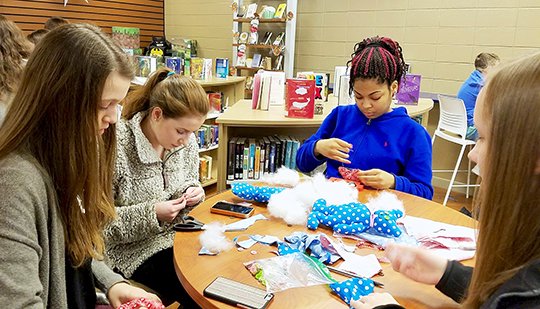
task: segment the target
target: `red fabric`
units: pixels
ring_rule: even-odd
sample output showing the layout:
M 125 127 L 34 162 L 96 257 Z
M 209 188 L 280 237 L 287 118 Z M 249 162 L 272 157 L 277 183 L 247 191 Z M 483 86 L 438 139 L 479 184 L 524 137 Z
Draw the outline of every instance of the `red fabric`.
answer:
M 164 309 L 165 307 L 163 304 L 157 301 L 151 300 L 144 298 L 138 298 L 125 303 L 118 307 L 118 309 L 136 309 L 140 308 L 155 309 Z
M 333 177 L 330 178 L 331 181 L 345 181 L 348 183 L 352 184 L 358 191 L 362 191 L 364 188 L 364 186 L 360 180 L 358 176 L 358 172 L 361 170 L 355 169 L 350 169 L 342 166 L 338 168 L 338 171 L 343 178 L 344 179 L 341 179 Z

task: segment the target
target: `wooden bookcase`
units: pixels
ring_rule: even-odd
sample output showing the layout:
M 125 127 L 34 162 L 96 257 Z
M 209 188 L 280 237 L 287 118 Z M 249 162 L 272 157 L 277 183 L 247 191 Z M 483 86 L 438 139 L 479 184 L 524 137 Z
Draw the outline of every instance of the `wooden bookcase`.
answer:
M 246 52 L 247 58 L 252 58 L 255 53 L 260 53 L 262 58 L 269 57 L 272 59 L 272 72 L 277 58 L 272 52 L 272 44 L 279 33 L 284 32 L 285 35 L 283 39 L 284 43 L 282 70 L 277 70 L 284 72 L 287 78 L 293 77 L 295 48 L 296 25 L 297 13 L 297 0 L 288 0 L 278 1 L 266 0 L 262 1 L 234 0 L 238 5 L 238 7 L 247 6 L 251 3 L 257 3 L 258 7 L 257 12 L 260 12 L 263 5 L 270 5 L 277 8 L 277 4 L 284 3 L 287 5 L 283 18 L 271 18 L 269 19 L 259 18 L 259 40 L 258 44 L 246 44 Z M 235 68 L 237 76 L 244 76 L 249 77 L 254 75 L 260 68 L 258 67 L 237 66 L 238 57 L 237 56 L 239 44 L 232 41 L 232 61 L 231 66 Z M 250 33 L 250 24 L 253 18 L 247 18 L 239 17 L 233 11 L 233 32 L 237 32 L 240 34 L 244 32 Z M 262 44 L 260 41 L 264 36 L 267 31 L 274 33 L 269 44 Z M 250 99 L 251 95 L 251 90 L 246 90 L 245 97 Z M 288 14 L 292 14 L 292 18 L 287 18 Z

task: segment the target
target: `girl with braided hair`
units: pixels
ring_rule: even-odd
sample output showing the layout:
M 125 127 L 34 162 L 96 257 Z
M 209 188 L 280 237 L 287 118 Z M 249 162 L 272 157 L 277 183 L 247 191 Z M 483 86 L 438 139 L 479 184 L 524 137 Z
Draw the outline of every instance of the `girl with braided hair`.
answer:
M 328 177 L 341 177 L 338 170 L 341 165 L 358 171 L 358 178 L 367 186 L 378 189 L 393 189 L 429 199 L 433 196 L 431 163 L 432 159 L 432 150 L 430 137 L 426 130 L 408 116 L 405 107 L 391 108 L 392 99 L 398 89 L 400 80 L 404 74 L 404 61 L 401 48 L 397 42 L 389 38 L 379 36 L 365 39 L 356 44 L 350 62 L 350 91 L 354 93 L 356 104 L 336 107 L 323 122 L 317 132 L 303 143 L 298 151 L 296 160 L 298 168 L 303 172 L 309 172 L 324 163 L 328 163 L 324 174 Z

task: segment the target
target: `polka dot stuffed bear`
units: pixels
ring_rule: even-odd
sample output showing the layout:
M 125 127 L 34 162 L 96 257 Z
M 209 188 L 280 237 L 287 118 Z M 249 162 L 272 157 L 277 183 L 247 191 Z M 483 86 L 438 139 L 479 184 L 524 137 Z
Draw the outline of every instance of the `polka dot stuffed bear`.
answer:
M 397 219 L 403 216 L 403 212 L 397 209 L 391 210 L 377 210 L 372 214 L 368 207 L 362 203 L 356 202 L 340 205 L 328 205 L 325 199 L 319 199 L 314 204 L 311 212 L 308 216 L 307 225 L 308 229 L 316 230 L 320 223 L 331 228 L 338 233 L 348 235 L 352 235 L 364 232 L 372 227 L 376 232 L 385 236 L 398 237 L 403 233 L 396 223 Z
M 268 202 L 271 196 L 284 190 L 286 188 L 278 187 L 274 187 L 256 186 L 246 183 L 240 182 L 232 184 L 232 193 L 238 197 L 247 200 L 252 200 L 258 202 L 264 203 Z

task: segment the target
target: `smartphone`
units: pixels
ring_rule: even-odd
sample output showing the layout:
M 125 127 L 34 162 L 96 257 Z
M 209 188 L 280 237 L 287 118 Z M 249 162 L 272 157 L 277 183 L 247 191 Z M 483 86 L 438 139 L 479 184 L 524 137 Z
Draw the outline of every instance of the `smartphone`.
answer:
M 268 293 L 264 290 L 236 281 L 222 277 L 217 277 L 211 284 L 207 286 L 203 292 L 203 295 L 234 306 L 242 308 L 263 309 L 268 307 L 269 303 L 273 300 L 275 294 Z
M 224 201 L 219 201 L 211 207 L 210 212 L 230 216 L 242 218 L 247 218 L 251 216 L 255 208 L 236 204 Z

